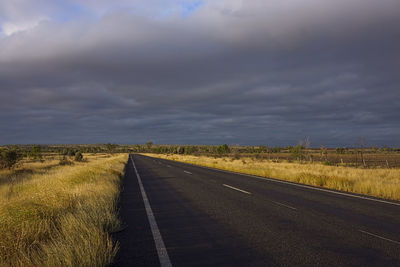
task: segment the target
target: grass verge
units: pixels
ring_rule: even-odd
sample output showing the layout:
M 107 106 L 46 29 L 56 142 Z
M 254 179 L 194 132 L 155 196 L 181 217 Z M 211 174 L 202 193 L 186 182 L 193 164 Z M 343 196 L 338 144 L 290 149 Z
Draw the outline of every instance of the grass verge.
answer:
M 13 171 L 5 170 L 0 171 L 0 266 L 108 266 L 112 261 L 119 246 L 112 241 L 109 233 L 118 228 L 120 223 L 117 212 L 117 206 L 123 169 L 127 160 L 127 153 L 109 156 L 86 156 L 88 162 L 77 162 L 72 165 L 57 165 L 55 161 L 27 164 Z
M 217 158 L 205 156 L 179 155 L 171 154 L 143 154 L 148 156 L 178 161 L 203 166 L 236 172 L 279 179 L 294 182 L 315 186 L 337 190 L 361 194 L 387 199 L 400 201 L 400 169 L 381 169 L 377 168 L 371 169 L 337 166 L 326 166 L 319 163 L 309 163 L 305 164 L 297 163 L 281 162 L 277 163 L 269 160 L 249 158 L 234 159 L 229 157 L 223 157 Z

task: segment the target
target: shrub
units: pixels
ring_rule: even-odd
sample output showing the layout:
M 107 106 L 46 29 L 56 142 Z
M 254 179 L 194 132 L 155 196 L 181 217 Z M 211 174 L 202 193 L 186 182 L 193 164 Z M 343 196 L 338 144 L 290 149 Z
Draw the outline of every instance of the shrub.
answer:
M 31 152 L 27 154 L 32 158 L 35 159 L 42 159 L 41 148 L 38 146 L 33 146 Z
M 235 160 L 239 160 L 241 157 L 241 155 L 237 152 L 235 152 L 233 156 L 234 161 Z
M 8 168 L 10 169 L 21 159 L 21 155 L 15 150 L 5 150 L 1 152 L 0 161 L 0 167 L 4 168 Z
M 62 151 L 62 155 L 67 156 L 75 156 L 75 152 L 76 153 L 73 149 L 65 149 Z
M 183 147 L 177 147 L 176 150 L 176 154 L 184 154 L 185 152 L 185 148 Z
M 303 158 L 304 154 L 304 147 L 302 145 L 298 145 L 295 147 L 290 148 L 290 152 L 293 158 L 299 160 L 301 160 Z
M 73 163 L 73 162 L 69 160 L 64 156 L 61 160 L 60 158 L 59 165 L 72 165 Z
M 75 152 L 75 159 L 74 157 L 75 161 L 82 161 L 83 160 L 83 156 L 81 152 L 77 152 L 76 154 Z

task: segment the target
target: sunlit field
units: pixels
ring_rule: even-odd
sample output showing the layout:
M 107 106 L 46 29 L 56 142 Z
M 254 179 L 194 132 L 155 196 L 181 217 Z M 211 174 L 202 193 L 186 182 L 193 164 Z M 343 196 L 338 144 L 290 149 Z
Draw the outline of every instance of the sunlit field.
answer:
M 376 197 L 400 201 L 400 168 L 362 168 L 339 166 L 326 166 L 320 163 L 305 163 L 281 161 L 275 162 L 271 160 L 246 157 L 235 159 L 231 157 L 219 157 L 165 154 L 143 154 L 150 156 L 183 162 L 242 173 L 274 178 L 299 183 L 332 189 L 368 195 Z
M 0 266 L 108 266 L 112 261 L 119 246 L 112 241 L 109 233 L 119 228 L 119 221 L 117 211 L 117 205 L 122 175 L 127 158 L 127 154 L 99 154 L 95 155 L 85 154 L 82 162 L 71 161 L 67 164 L 61 162 L 59 158 L 47 156 L 41 161 L 24 160 L 14 169 L 10 170 L 6 169 L 0 170 Z

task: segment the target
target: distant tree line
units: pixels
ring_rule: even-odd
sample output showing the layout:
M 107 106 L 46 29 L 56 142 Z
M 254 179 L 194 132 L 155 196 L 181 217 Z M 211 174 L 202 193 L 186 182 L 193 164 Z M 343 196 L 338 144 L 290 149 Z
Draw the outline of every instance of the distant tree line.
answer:
M 353 148 L 344 147 L 330 148 L 325 148 L 323 145 L 318 148 L 311 148 L 308 139 L 300 141 L 296 146 L 277 147 L 273 147 L 265 145 L 251 146 L 229 145 L 225 144 L 219 145 L 167 145 L 155 144 L 149 141 L 144 144 L 125 145 L 121 145 L 109 143 L 105 144 L 73 145 L 20 145 L 4 146 L 0 147 L 0 168 L 12 168 L 23 158 L 35 160 L 42 160 L 43 155 L 53 153 L 60 155 L 67 164 L 69 158 L 78 161 L 83 161 L 83 153 L 146 153 L 169 154 L 194 155 L 202 155 L 218 157 L 223 156 L 230 156 L 237 159 L 243 156 L 249 156 L 258 158 L 296 160 L 301 162 L 319 160 L 330 166 L 329 155 L 341 155 L 345 156 L 354 155 L 356 161 L 365 165 L 364 154 L 383 153 L 400 153 L 400 148 L 396 148 L 384 147 L 380 148 L 376 147 L 366 147 L 362 146 Z
M 35 159 L 40 159 L 42 154 L 49 153 L 57 153 L 61 155 L 74 156 L 76 152 L 85 153 L 159 153 L 182 154 L 221 154 L 238 153 L 245 154 L 268 153 L 291 153 L 296 155 L 301 155 L 309 151 L 327 150 L 341 154 L 353 154 L 362 149 L 368 153 L 393 152 L 400 152 L 400 148 L 396 148 L 384 147 L 380 148 L 376 147 L 352 148 L 343 147 L 333 148 L 311 148 L 307 142 L 300 142 L 296 146 L 274 147 L 264 145 L 252 146 L 229 145 L 225 144 L 219 145 L 181 145 L 155 144 L 149 141 L 144 144 L 125 145 L 121 145 L 109 143 L 105 144 L 75 145 L 24 145 L 2 146 L 0 150 L 17 151 L 24 157 Z

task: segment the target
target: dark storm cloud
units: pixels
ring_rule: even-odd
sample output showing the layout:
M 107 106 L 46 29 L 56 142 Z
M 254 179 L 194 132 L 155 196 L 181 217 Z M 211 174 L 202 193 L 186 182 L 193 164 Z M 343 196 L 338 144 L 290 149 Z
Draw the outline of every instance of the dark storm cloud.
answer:
M 189 16 L 144 16 L 130 10 L 117 9 L 95 18 L 81 18 L 64 22 L 52 20 L 41 21 L 33 28 L 0 37 L 0 139 L 2 143 L 90 143 L 103 142 L 136 143 L 152 140 L 158 143 L 226 143 L 283 145 L 296 143 L 300 139 L 309 135 L 313 145 L 356 145 L 359 137 L 364 136 L 371 145 L 399 145 L 400 123 L 400 74 L 400 2 L 392 0 L 378 1 L 367 0 L 335 1 L 230 1 L 208 1 Z M 162 2 L 152 1 L 152 7 L 156 8 Z M 105 6 L 99 5 L 97 10 L 103 10 Z M 95 4 L 88 2 L 88 8 Z

